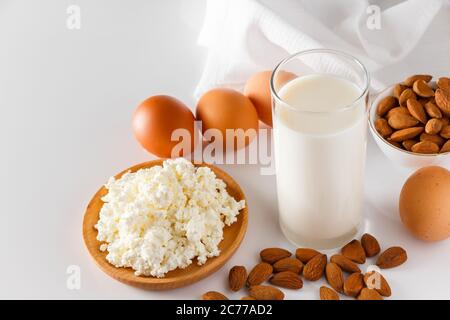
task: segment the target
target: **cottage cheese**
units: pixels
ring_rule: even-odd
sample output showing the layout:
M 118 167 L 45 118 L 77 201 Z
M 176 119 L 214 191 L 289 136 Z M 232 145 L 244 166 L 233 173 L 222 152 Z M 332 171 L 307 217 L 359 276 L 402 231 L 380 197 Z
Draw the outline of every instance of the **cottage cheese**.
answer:
M 225 225 L 230 225 L 236 221 L 240 210 L 246 206 L 243 200 L 238 202 L 227 193 L 226 184 L 215 176 L 214 172 L 207 167 L 194 167 L 192 163 L 182 158 L 164 161 L 163 165 L 140 170 L 134 173 L 128 172 L 119 179 L 110 178 L 106 186 L 108 193 L 102 198 L 104 202 L 96 228 L 98 232 L 97 240 L 104 242 L 99 248 L 103 251 L 108 251 L 106 258 L 108 262 L 117 267 L 132 267 L 137 275 L 163 277 L 166 273 L 177 268 L 186 268 L 196 257 L 199 265 L 204 264 L 208 258 L 218 256 L 220 252 L 218 246 L 223 238 L 223 229 Z

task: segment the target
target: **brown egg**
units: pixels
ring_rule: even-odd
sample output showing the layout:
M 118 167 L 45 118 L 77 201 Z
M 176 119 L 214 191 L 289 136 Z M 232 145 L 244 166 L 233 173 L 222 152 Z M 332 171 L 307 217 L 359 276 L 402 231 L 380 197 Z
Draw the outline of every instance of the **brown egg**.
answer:
M 175 157 L 188 154 L 194 150 L 194 137 L 195 119 L 193 114 L 187 106 L 178 100 L 172 97 L 163 95 L 157 95 L 149 98 L 142 102 L 135 111 L 132 121 L 133 130 L 136 138 L 139 142 L 147 151 L 160 157 L 164 157 L 168 158 L 172 156 L 172 149 L 181 141 L 171 141 L 172 132 L 177 129 L 186 129 L 190 135 L 190 140 L 185 143 L 186 147 L 178 153 L 173 155 Z
M 251 100 L 257 111 L 260 120 L 264 123 L 272 127 L 272 102 L 270 86 L 270 80 L 272 75 L 272 71 L 264 71 L 257 73 L 250 78 L 246 83 L 244 90 L 244 94 Z M 283 71 L 279 71 L 277 79 L 277 83 L 281 85 L 297 77 L 295 74 Z
M 421 168 L 408 178 L 403 187 L 400 195 L 399 206 L 400 216 L 403 223 L 417 238 L 427 241 L 438 241 L 450 237 L 450 171 L 444 168 L 435 166 Z
M 235 149 L 244 147 L 250 143 L 256 135 L 258 128 L 258 115 L 251 101 L 241 93 L 234 90 L 233 89 L 214 89 L 207 92 L 201 97 L 198 103 L 196 113 L 197 120 L 201 120 L 203 133 L 209 129 L 218 129 L 222 135 L 224 146 L 225 148 L 227 141 L 226 129 L 241 129 L 245 131 L 249 129 L 254 129 L 247 132 L 249 135 L 244 139 L 238 139 L 235 134 L 228 137 L 234 137 L 234 141 L 230 141 L 227 143 L 233 143 Z M 235 130 L 230 133 L 236 133 Z

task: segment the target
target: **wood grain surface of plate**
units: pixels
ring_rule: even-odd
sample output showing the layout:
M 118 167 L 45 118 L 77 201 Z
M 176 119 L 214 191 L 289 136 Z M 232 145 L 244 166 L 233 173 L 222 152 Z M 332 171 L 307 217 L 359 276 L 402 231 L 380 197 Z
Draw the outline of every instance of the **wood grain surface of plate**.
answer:
M 230 226 L 225 226 L 223 232 L 223 239 L 219 245 L 221 253 L 218 257 L 209 258 L 205 264 L 199 266 L 195 258 L 192 264 L 183 269 L 176 269 L 167 273 L 164 278 L 159 278 L 148 276 L 136 276 L 131 268 L 118 268 L 110 264 L 106 259 L 107 252 L 102 252 L 99 248 L 102 242 L 97 240 L 97 231 L 94 227 L 99 218 L 99 214 L 104 202 L 100 199 L 107 193 L 107 189 L 103 185 L 93 197 L 87 207 L 83 221 L 83 238 L 88 251 L 98 266 L 107 274 L 113 278 L 126 284 L 144 289 L 155 290 L 160 290 L 173 289 L 191 284 L 200 280 L 215 272 L 225 264 L 239 247 L 244 237 L 247 228 L 248 220 L 248 205 L 246 200 L 246 208 L 242 209 L 237 217 L 237 221 Z M 239 185 L 235 182 L 231 176 L 215 166 L 203 163 L 195 166 L 207 166 L 215 173 L 217 177 L 223 180 L 227 186 L 227 192 L 238 201 L 246 199 L 244 194 Z M 134 172 L 140 169 L 162 164 L 165 159 L 160 159 L 139 164 L 125 170 L 114 177 L 119 178 L 128 171 Z

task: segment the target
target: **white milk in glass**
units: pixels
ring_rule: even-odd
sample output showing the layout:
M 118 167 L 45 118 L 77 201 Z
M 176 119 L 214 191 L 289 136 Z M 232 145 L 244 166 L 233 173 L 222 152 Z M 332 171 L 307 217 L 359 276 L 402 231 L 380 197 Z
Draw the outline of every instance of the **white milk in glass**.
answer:
M 274 122 L 275 156 L 280 225 L 287 238 L 298 245 L 306 245 L 318 248 L 328 248 L 340 246 L 354 236 L 359 226 L 362 210 L 364 168 L 366 153 L 366 111 L 364 99 L 358 99 L 362 93 L 361 89 L 348 80 L 330 75 L 307 75 L 292 80 L 279 90 L 278 95 L 283 102 L 277 101 L 274 111 Z

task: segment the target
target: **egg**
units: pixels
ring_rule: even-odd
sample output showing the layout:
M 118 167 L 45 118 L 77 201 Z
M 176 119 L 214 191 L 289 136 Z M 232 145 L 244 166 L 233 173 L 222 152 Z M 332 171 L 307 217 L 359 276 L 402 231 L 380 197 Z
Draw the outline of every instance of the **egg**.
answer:
M 436 241 L 443 240 L 450 237 L 450 171 L 444 168 L 435 166 L 421 168 L 408 178 L 403 187 L 400 195 L 399 204 L 399 209 L 401 220 L 408 230 L 415 236 L 420 239 L 427 241 Z
M 254 138 L 258 129 L 258 116 L 255 108 L 249 98 L 237 91 L 230 89 L 219 88 L 208 91 L 199 99 L 196 110 L 196 114 L 197 120 L 201 121 L 202 129 L 203 134 L 210 129 L 217 129 L 221 133 L 224 147 L 233 143 L 234 149 L 238 149 L 244 147 L 250 143 Z M 229 139 L 233 137 L 234 141 L 227 141 L 227 129 L 232 129 L 234 130 L 241 129 L 245 131 L 251 129 L 245 139 L 238 139 L 236 135 L 228 135 Z M 237 133 L 237 131 L 231 131 L 231 133 Z
M 272 102 L 270 86 L 270 82 L 272 74 L 272 71 L 268 70 L 269 71 L 264 71 L 254 74 L 246 83 L 244 89 L 244 93 L 251 101 L 255 107 L 257 111 L 259 119 L 264 123 L 271 127 L 272 127 Z M 282 85 L 291 80 L 297 77 L 295 74 L 284 71 L 279 71 L 277 79 L 277 83 Z
M 139 143 L 149 152 L 160 157 L 168 158 L 180 156 L 188 154 L 194 150 L 194 144 L 195 140 L 194 136 L 195 120 L 194 115 L 188 107 L 180 101 L 175 98 L 164 95 L 157 95 L 144 100 L 136 109 L 133 116 L 132 123 L 134 134 Z M 172 141 L 172 133 L 177 129 L 186 129 L 190 136 L 188 141 Z M 179 153 L 171 155 L 172 150 L 178 143 L 183 143 L 183 147 Z

